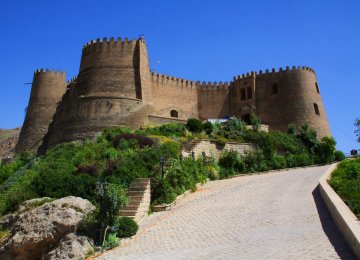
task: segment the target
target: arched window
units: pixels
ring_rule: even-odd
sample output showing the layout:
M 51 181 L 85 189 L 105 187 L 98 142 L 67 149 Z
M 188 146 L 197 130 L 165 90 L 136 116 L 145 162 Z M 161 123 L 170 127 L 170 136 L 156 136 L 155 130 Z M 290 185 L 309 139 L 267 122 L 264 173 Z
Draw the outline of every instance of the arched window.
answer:
M 171 110 L 170 112 L 170 116 L 173 117 L 178 118 L 178 111 L 174 110 Z
M 315 112 L 316 115 L 320 115 L 319 109 L 317 104 L 315 103 L 313 103 Z

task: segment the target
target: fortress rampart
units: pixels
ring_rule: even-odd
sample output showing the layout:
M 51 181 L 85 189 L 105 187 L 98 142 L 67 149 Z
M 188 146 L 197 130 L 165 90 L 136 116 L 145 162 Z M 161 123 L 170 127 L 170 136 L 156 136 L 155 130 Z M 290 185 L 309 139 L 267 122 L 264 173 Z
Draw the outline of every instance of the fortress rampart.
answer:
M 42 142 L 42 151 L 61 142 L 91 138 L 107 127 L 125 126 L 136 128 L 148 123 L 183 122 L 189 118 L 194 117 L 202 120 L 235 116 L 248 122 L 250 113 L 255 113 L 263 123 L 269 125 L 270 131 L 275 130 L 286 131 L 289 123 L 308 124 L 316 129 L 319 137 L 331 134 L 325 111 L 320 94 L 315 71 L 308 67 L 290 67 L 248 73 L 236 76 L 230 82 L 203 82 L 184 79 L 150 72 L 148 55 L 144 37 L 136 40 L 106 38 L 89 42 L 83 47 L 79 73 L 65 84 L 65 73 L 45 71 L 35 72 L 29 106 L 17 148 L 18 152 L 31 149 L 37 149 Z M 46 103 L 46 113 L 42 112 Z
M 34 72 L 32 86 L 29 103 L 27 108 L 26 115 L 15 150 L 19 152 L 27 150 L 34 151 L 42 144 L 44 136 L 48 131 L 49 124 L 51 123 L 57 106 L 66 88 L 65 77 L 66 77 L 65 72 L 46 70 L 41 69 Z

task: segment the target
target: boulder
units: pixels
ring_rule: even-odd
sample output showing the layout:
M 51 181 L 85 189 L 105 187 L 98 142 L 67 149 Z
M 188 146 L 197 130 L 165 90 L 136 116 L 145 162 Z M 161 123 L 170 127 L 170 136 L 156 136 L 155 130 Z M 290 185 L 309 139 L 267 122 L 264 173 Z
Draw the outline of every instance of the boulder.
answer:
M 44 260 L 64 260 L 73 259 L 75 260 L 80 259 L 84 259 L 88 256 L 94 252 L 93 248 L 91 244 L 86 236 L 78 236 L 74 233 L 70 233 L 63 238 L 57 245 L 54 249 L 45 255 Z
M 50 202 L 44 204 L 29 211 L 24 212 L 17 216 L 17 219 L 12 228 L 12 233 L 9 239 L 0 250 L 0 259 L 7 259 L 6 256 L 16 260 L 25 259 L 38 259 L 54 248 L 61 239 L 68 234 L 75 232 L 79 223 L 84 215 L 94 210 L 95 208 L 89 201 L 78 197 L 69 196 Z

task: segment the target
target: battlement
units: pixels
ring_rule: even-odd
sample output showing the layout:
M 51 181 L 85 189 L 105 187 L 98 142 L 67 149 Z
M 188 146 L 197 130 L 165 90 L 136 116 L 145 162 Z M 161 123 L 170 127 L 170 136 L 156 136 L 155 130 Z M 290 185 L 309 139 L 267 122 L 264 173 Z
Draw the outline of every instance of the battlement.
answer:
M 272 76 L 283 73 L 298 71 L 306 71 L 311 72 L 315 74 L 315 70 L 309 67 L 305 66 L 292 66 L 291 68 L 288 66 L 284 69 L 281 67 L 277 70 L 274 68 L 270 69 L 272 70 L 266 69 L 265 71 L 261 70 L 258 72 L 256 72 L 252 71 L 245 74 L 235 76 L 233 79 L 235 80 L 233 81 L 247 79 L 255 77 L 268 76 Z
M 114 37 L 109 37 L 111 38 L 104 37 L 103 39 L 99 38 L 96 38 L 98 39 L 87 42 L 83 47 L 83 53 L 85 53 L 89 50 L 95 49 L 98 48 L 102 48 L 103 46 L 110 47 L 118 47 L 131 46 L 135 47 L 136 43 L 139 42 L 145 43 L 145 42 L 144 38 L 134 39 L 128 40 L 130 39 L 126 38 L 123 39 L 119 37 L 115 39 Z
M 201 84 L 200 81 L 197 81 L 196 84 L 197 88 L 205 90 L 220 90 L 229 89 L 232 85 L 233 87 L 233 82 L 228 83 L 227 81 L 223 82 L 222 81 L 218 82 L 214 81 L 215 82 L 207 82 L 207 84 L 204 80 Z
M 158 73 L 152 72 L 152 80 L 155 81 L 162 81 L 168 83 L 174 83 L 181 87 L 191 87 L 199 89 L 207 90 L 211 90 L 228 89 L 231 85 L 232 87 L 232 82 L 228 83 L 227 81 L 223 83 L 221 80 L 218 84 L 218 82 L 207 82 L 203 81 L 202 83 L 199 81 L 186 80 L 186 79 L 179 78 L 172 76 L 165 75 Z
M 153 82 L 154 81 L 161 81 L 159 80 L 170 82 L 168 83 L 174 82 L 172 83 L 179 84 L 180 86 L 189 87 L 194 87 L 196 86 L 194 81 L 190 80 L 188 80 L 171 76 L 161 74 L 152 72 L 151 74 Z
M 53 70 L 47 69 L 38 69 L 34 71 L 34 76 L 42 73 L 52 74 L 61 75 L 61 76 L 65 75 L 65 71 L 64 70 L 62 71 L 58 69 L 59 70 L 51 69 Z
M 68 85 L 72 83 L 75 83 L 77 80 L 78 76 L 79 75 L 75 76 L 69 80 L 67 82 Z

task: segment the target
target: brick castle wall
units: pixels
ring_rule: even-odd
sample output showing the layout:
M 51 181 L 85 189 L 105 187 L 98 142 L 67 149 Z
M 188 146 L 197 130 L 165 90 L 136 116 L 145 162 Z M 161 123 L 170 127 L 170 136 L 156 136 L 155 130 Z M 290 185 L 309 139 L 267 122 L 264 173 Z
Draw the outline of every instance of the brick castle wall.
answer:
M 107 127 L 125 126 L 136 128 L 148 123 L 182 122 L 192 117 L 201 119 L 218 118 L 234 116 L 248 121 L 250 113 L 255 113 L 263 123 L 269 125 L 269 131 L 277 130 L 286 131 L 289 123 L 301 125 L 306 123 L 316 129 L 319 137 L 331 134 L 327 118 L 320 94 L 315 72 L 307 67 L 297 67 L 261 72 L 252 72 L 234 77 L 230 82 L 198 82 L 150 72 L 147 48 L 143 37 L 136 40 L 106 38 L 89 42 L 83 47 L 79 74 L 68 82 L 67 88 L 65 82 L 65 73 L 44 71 L 35 72 L 28 110 L 17 146 L 17 151 L 35 150 L 40 146 L 42 151 L 62 142 L 92 138 Z

